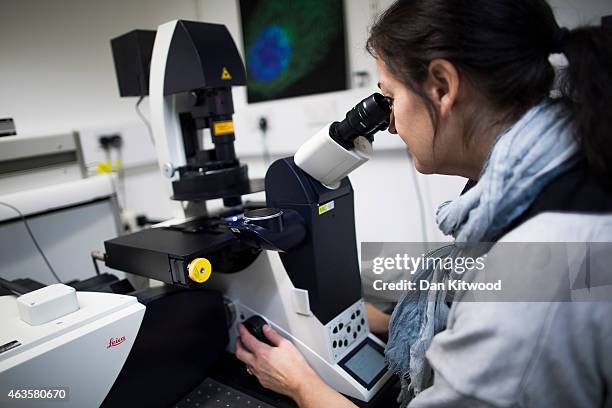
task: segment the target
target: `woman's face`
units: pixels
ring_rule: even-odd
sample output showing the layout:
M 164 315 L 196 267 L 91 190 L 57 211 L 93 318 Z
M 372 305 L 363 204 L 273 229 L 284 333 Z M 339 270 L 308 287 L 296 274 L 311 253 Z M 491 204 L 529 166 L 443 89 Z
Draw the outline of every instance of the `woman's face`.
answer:
M 389 129 L 390 133 L 397 134 L 404 141 L 413 157 L 415 166 L 418 171 L 425 174 L 437 173 L 442 174 L 461 174 L 461 170 L 456 167 L 461 165 L 457 162 L 463 155 L 462 137 L 456 130 L 460 126 L 449 126 L 454 120 L 447 114 L 439 115 L 438 131 L 434 139 L 434 130 L 433 123 L 426 105 L 421 97 L 409 89 L 392 75 L 381 60 L 376 58 L 379 77 L 379 87 L 384 95 L 393 98 L 393 103 L 391 119 Z M 425 92 L 429 92 L 425 83 Z M 450 132 L 449 129 L 456 129 Z

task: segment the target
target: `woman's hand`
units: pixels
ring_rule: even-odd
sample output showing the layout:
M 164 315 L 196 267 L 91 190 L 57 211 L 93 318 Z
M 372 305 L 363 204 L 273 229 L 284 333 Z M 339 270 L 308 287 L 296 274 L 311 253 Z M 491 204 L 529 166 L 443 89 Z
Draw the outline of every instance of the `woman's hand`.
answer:
M 237 327 L 240 335 L 237 341 L 236 348 L 236 357 L 246 363 L 248 368 L 258 379 L 262 386 L 297 400 L 302 389 L 313 386 L 318 382 L 322 382 L 300 353 L 291 342 L 281 336 L 268 325 L 263 326 L 263 333 L 273 346 L 271 346 L 258 340 L 241 324 Z
M 367 317 L 369 327 L 372 332 L 376 334 L 387 334 L 390 320 L 390 315 L 387 314 L 381 311 L 371 304 L 366 302 L 365 305 L 365 309 Z
M 357 408 L 350 401 L 323 382 L 308 364 L 300 352 L 296 349 L 292 343 L 281 336 L 268 325 L 263 325 L 263 333 L 273 346 L 261 342 L 248 332 L 248 331 L 241 323 L 238 327 L 240 336 L 237 340 L 236 349 L 236 357 L 247 364 L 247 368 L 257 377 L 262 386 L 290 397 L 302 408 L 317 408 L 321 407 L 346 408 Z

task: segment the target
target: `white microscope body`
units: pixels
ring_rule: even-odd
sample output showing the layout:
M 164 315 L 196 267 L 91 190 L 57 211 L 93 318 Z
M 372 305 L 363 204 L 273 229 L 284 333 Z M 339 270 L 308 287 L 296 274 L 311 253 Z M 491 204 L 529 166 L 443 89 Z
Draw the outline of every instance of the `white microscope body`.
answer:
M 383 352 L 384 344 L 369 332 L 363 301 L 358 293 L 354 301 L 321 321 L 311 309 L 311 299 L 314 294 L 303 288 L 297 287 L 288 273 L 280 252 L 265 249 L 251 265 L 236 273 L 215 273 L 215 264 L 212 265 L 212 276 L 202 286 L 220 290 L 229 301 L 233 318 L 230 334 L 230 350 L 234 350 L 237 324 L 255 315 L 261 316 L 277 331 L 296 345 L 308 362 L 327 383 L 341 393 L 368 402 L 392 376 L 385 366 Z M 180 120 L 180 114 L 189 98 L 183 94 L 167 94 L 167 85 L 169 57 L 180 21 L 172 21 L 158 27 L 151 64 L 150 85 L 150 107 L 154 137 L 161 171 L 169 181 L 168 186 L 179 177 L 179 169 L 188 163 Z M 350 209 L 352 212 L 352 191 L 345 176 L 372 156 L 372 144 L 365 131 L 348 139 L 350 149 L 342 146 L 330 136 L 331 123 L 302 146 L 295 155 L 295 164 L 313 178 L 310 182 L 320 181 L 321 197 L 343 185 L 350 194 Z M 334 200 L 316 204 L 319 219 L 334 216 Z M 353 240 L 350 254 L 337 253 L 336 257 L 349 256 L 356 257 L 356 244 Z M 182 216 L 183 207 L 177 202 L 177 215 Z M 340 294 L 343 290 L 343 286 L 329 288 Z M 353 288 L 358 269 L 352 271 Z M 333 303 L 329 295 L 320 302 Z M 349 219 L 352 228 L 354 233 L 354 219 Z M 300 177 L 310 177 L 302 173 Z

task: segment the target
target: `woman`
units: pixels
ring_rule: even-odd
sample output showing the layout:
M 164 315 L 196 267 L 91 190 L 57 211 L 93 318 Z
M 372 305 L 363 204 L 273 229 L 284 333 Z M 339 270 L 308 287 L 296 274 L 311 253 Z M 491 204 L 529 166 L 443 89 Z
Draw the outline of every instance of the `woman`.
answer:
M 442 231 L 463 242 L 510 241 L 539 242 L 556 241 L 612 242 L 612 35 L 598 27 L 569 30 L 559 27 L 548 4 L 543 0 L 408 0 L 395 3 L 381 16 L 371 30 L 367 48 L 376 59 L 380 90 L 394 101 L 390 132 L 398 134 L 410 149 L 418 172 L 464 176 L 473 181 L 459 198 L 438 208 L 437 221 Z M 414 314 L 415 305 L 400 301 L 392 316 L 386 356 L 391 368 L 402 377 L 401 403 L 413 407 L 464 406 L 612 406 L 612 303 L 487 303 L 453 302 L 449 312 L 444 301 L 435 305 L 445 318 L 440 326 L 430 312 Z M 300 407 L 346 407 L 354 405 L 323 383 L 291 344 L 266 326 L 264 331 L 274 347 L 258 342 L 242 326 L 236 354 L 258 378 L 262 385 L 294 399 Z M 556 77 L 548 55 L 564 53 L 569 65 L 558 85 L 562 98 L 549 98 Z M 369 316 L 372 328 L 385 326 L 387 317 L 379 313 Z

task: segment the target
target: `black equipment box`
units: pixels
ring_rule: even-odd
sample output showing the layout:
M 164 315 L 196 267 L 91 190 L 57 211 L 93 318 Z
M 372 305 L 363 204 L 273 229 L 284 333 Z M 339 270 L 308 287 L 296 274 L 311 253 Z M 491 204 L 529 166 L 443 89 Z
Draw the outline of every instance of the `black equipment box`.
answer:
M 152 30 L 134 30 L 130 32 L 115 38 L 111 40 L 111 45 L 115 68 L 121 97 L 130 96 L 145 96 L 149 94 L 149 80 L 150 66 L 156 32 Z

